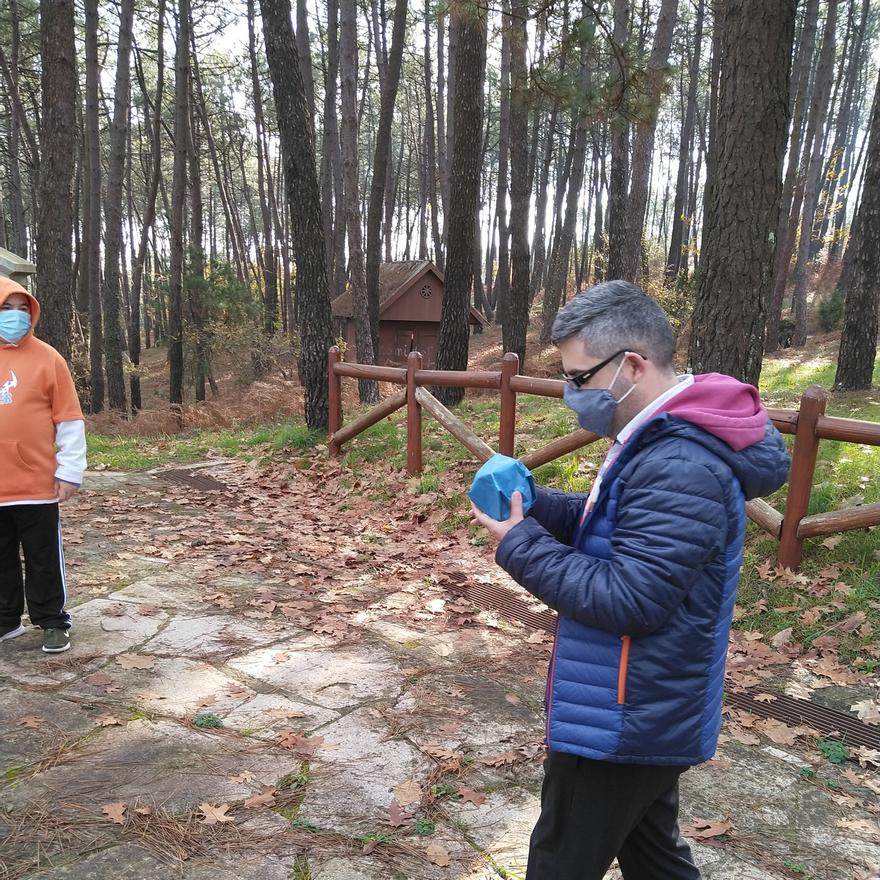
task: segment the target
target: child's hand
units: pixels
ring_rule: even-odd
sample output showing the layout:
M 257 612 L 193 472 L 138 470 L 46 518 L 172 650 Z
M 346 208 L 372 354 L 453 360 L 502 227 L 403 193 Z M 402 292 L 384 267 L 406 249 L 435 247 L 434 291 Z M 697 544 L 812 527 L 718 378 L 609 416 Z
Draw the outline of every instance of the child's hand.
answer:
M 77 492 L 79 487 L 75 484 L 56 479 L 55 482 L 55 492 L 59 502 L 63 502 L 69 499 Z
M 472 503 L 472 522 L 483 526 L 495 540 L 500 542 L 512 528 L 524 520 L 522 494 L 518 491 L 514 491 L 511 496 L 510 509 L 510 517 L 504 521 L 497 521 L 488 516 L 481 511 Z

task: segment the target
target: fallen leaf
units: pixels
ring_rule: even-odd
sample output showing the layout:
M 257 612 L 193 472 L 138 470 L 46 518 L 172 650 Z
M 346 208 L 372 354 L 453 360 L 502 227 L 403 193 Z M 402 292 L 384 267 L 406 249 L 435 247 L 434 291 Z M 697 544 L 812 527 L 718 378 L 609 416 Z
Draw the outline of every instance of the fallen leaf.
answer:
M 713 838 L 729 833 L 732 827 L 732 823 L 728 822 L 699 819 L 695 819 L 692 823 L 688 823 L 681 825 L 681 831 L 683 835 L 699 840 L 705 840 Z
M 754 701 L 761 703 L 769 703 L 777 700 L 777 696 L 767 693 L 760 693 L 754 696 Z
M 397 800 L 393 799 L 389 807 L 389 815 L 387 824 L 394 828 L 402 827 L 410 823 L 410 818 L 403 811 Z
M 436 645 L 432 646 L 432 650 L 440 656 L 445 657 L 450 656 L 454 652 L 454 648 L 452 644 L 447 642 L 443 642 Z
M 875 837 L 880 833 L 880 824 L 866 819 L 848 819 L 843 818 L 835 820 L 836 827 Z
M 856 712 L 860 720 L 868 724 L 876 725 L 880 725 L 880 701 L 865 699 L 850 706 L 850 710 Z
M 101 672 L 97 672 L 85 677 L 85 682 L 92 685 L 101 687 L 113 684 L 113 680 L 112 677 L 105 673 Z
M 838 534 L 825 539 L 819 543 L 824 547 L 830 549 L 834 549 L 843 539 L 843 535 Z
M 305 713 L 297 711 L 280 708 L 273 708 L 265 710 L 265 714 L 271 717 L 286 720 L 292 718 L 300 718 L 305 717 Z
M 120 720 L 111 715 L 100 715 L 95 718 L 100 727 L 118 726 L 122 724 Z
M 202 824 L 211 825 L 222 823 L 231 823 L 235 821 L 233 817 L 227 815 L 229 808 L 229 804 L 225 803 L 218 806 L 213 805 L 207 802 L 201 802 L 198 807 L 204 817 L 199 820 Z
M 275 803 L 275 796 L 278 790 L 274 785 L 264 785 L 260 792 L 245 800 L 243 805 L 247 808 L 252 809 L 265 806 L 273 806 Z
M 324 745 L 324 737 L 318 736 L 309 738 L 301 731 L 282 730 L 276 737 L 276 742 L 280 747 L 308 755 L 314 754 L 320 748 Z
M 408 779 L 394 787 L 393 792 L 396 800 L 402 806 L 420 802 L 422 795 L 422 789 L 418 782 L 413 779 Z
M 794 731 L 782 722 L 774 719 L 762 719 L 755 724 L 755 728 L 776 744 L 785 745 L 792 745 L 796 741 L 797 735 Z
M 102 813 L 104 814 L 116 824 L 121 825 L 125 824 L 124 814 L 126 810 L 126 804 L 122 802 L 115 802 L 107 804 L 102 807 Z
M 448 851 L 444 848 L 435 844 L 430 844 L 426 850 L 426 858 L 431 863 L 444 868 L 450 864 L 450 857 Z
M 16 723 L 17 725 L 33 729 L 38 729 L 45 723 L 45 719 L 39 716 L 29 715 L 18 719 Z
M 461 787 L 458 792 L 463 803 L 468 802 L 478 806 L 484 805 L 488 797 L 482 792 L 467 788 Z
M 871 749 L 865 746 L 862 746 L 852 752 L 858 761 L 860 766 L 866 768 L 871 765 L 876 767 L 880 767 L 880 749 Z
M 789 627 L 782 630 L 777 633 L 771 638 L 770 643 L 772 646 L 778 648 L 788 643 L 791 639 L 793 631 L 793 627 Z
M 134 812 L 142 816 L 148 816 L 152 815 L 153 811 L 150 806 L 139 806 L 134 808 Z
M 229 777 L 229 782 L 240 784 L 249 782 L 255 779 L 255 774 L 250 771 L 242 771 L 241 773 L 235 776 Z
M 144 603 L 138 606 L 138 614 L 146 616 L 151 616 L 156 614 L 162 610 L 160 605 L 150 603 Z
M 509 692 L 505 694 L 505 700 L 509 703 L 513 705 L 519 705 L 521 701 L 518 695 Z
M 150 655 L 144 655 L 132 653 L 127 653 L 117 656 L 116 661 L 123 669 L 149 669 L 153 667 L 155 658 Z

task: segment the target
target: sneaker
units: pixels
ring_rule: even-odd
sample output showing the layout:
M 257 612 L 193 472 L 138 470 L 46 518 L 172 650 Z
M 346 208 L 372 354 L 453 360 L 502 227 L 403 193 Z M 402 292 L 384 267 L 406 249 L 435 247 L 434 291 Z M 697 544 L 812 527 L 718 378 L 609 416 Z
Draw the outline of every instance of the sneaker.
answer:
M 43 632 L 43 643 L 42 650 L 47 653 L 58 653 L 66 651 L 70 648 L 70 642 L 68 630 L 61 628 L 46 628 Z
M 16 627 L 16 625 L 0 629 L 0 641 L 10 640 L 24 634 L 26 631 L 25 627 L 19 623 Z

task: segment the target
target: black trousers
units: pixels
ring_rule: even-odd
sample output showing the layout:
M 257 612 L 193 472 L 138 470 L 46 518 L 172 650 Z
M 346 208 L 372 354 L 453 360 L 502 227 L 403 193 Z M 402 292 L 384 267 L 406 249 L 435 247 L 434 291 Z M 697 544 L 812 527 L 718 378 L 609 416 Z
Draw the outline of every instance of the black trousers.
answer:
M 19 626 L 24 609 L 25 594 L 30 618 L 34 625 L 44 628 L 70 628 L 70 616 L 63 610 L 67 598 L 61 537 L 59 505 L 55 503 L 0 506 L 0 629 Z M 20 552 L 24 554 L 24 578 Z
M 616 856 L 625 880 L 699 880 L 700 874 L 693 861 L 689 847 L 681 837 L 678 825 L 678 778 L 688 768 L 675 766 L 620 764 L 597 761 L 565 753 L 550 751 L 545 762 L 540 815 L 531 837 L 526 880 L 601 880 Z

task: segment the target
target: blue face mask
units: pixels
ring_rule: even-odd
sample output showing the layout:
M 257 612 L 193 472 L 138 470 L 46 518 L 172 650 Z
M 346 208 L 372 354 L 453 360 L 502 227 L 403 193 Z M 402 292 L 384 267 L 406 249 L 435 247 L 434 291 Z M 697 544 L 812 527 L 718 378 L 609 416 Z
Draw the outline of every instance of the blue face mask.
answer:
M 614 416 L 619 405 L 635 389 L 635 384 L 618 400 L 613 395 L 611 391 L 621 371 L 625 358 L 623 359 L 607 389 L 576 389 L 566 383 L 564 390 L 564 403 L 575 412 L 579 426 L 600 436 L 610 437 Z
M 29 313 L 16 309 L 0 310 L 0 338 L 14 344 L 17 343 L 27 334 L 31 327 L 31 318 Z

